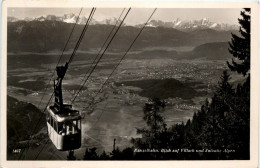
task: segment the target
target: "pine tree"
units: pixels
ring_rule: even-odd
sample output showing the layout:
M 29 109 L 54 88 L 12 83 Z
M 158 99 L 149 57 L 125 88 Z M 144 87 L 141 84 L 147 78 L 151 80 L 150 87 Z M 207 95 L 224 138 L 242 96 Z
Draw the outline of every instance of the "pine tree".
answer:
M 85 153 L 83 160 L 97 160 L 98 158 L 98 154 L 97 156 L 96 149 L 98 149 L 94 147 L 89 149 L 87 147 Z
M 163 118 L 159 113 L 160 109 L 165 107 L 165 102 L 157 98 L 154 99 L 150 100 L 149 99 L 149 103 L 146 103 L 144 109 L 143 108 L 144 113 L 144 117 L 142 118 L 146 121 L 147 125 L 152 129 L 150 130 L 154 132 L 154 133 L 158 132 L 163 126 L 164 123 Z
M 232 59 L 232 64 L 231 64 L 228 62 L 227 61 L 228 66 L 232 71 L 236 71 L 243 74 L 243 76 L 247 76 L 246 75 L 250 69 L 250 27 L 251 17 L 250 19 L 251 12 L 250 8 L 245 8 L 244 11 L 241 11 L 241 16 L 243 17 L 242 19 L 238 19 L 240 25 L 240 29 L 239 31 L 241 35 L 242 36 L 238 36 L 234 34 L 232 34 L 232 38 L 230 43 L 229 41 L 229 47 L 230 45 L 229 51 L 235 58 L 239 60 L 240 61 L 234 61 L 236 60 Z
M 231 101 L 231 97 L 235 96 L 234 95 L 234 89 L 231 87 L 233 87 L 229 82 L 231 78 L 227 70 L 224 70 L 222 76 L 220 78 L 221 81 L 218 84 L 216 88 L 216 102 L 218 102 L 218 110 L 223 112 L 221 113 L 225 114 L 223 113 L 229 110 L 228 105 L 229 105 Z
M 233 71 L 237 71 L 238 73 L 242 73 L 244 77 L 248 74 L 246 81 L 242 84 L 238 85 L 233 96 L 228 100 L 232 100 L 229 103 L 230 110 L 229 115 L 225 117 L 228 118 L 229 124 L 228 131 L 229 129 L 230 136 L 226 137 L 227 141 L 233 142 L 229 144 L 229 148 L 237 148 L 236 157 L 239 158 L 241 157 L 245 159 L 249 159 L 250 147 L 250 87 L 250 20 L 251 22 L 250 16 L 251 12 L 249 8 L 245 8 L 241 13 L 242 19 L 239 19 L 240 28 L 240 32 L 241 36 L 239 37 L 232 34 L 232 42 L 230 43 L 230 47 L 229 52 L 241 62 L 235 62 L 233 59 L 232 62 L 233 66 L 228 63 L 228 67 Z
M 109 155 L 105 153 L 107 152 L 103 151 L 99 158 L 101 159 L 99 160 L 106 160 L 110 159 Z
M 142 148 L 153 148 L 158 147 L 159 144 L 161 144 L 161 140 L 158 138 L 162 132 L 164 129 L 165 131 L 165 125 L 164 118 L 159 114 L 165 107 L 165 103 L 164 101 L 157 98 L 153 98 L 155 99 L 150 99 L 148 103 L 146 103 L 143 109 L 144 114 L 143 119 L 146 122 L 147 126 L 146 128 L 137 128 L 137 134 L 143 135 L 142 136 L 142 138 L 138 139 L 139 138 L 133 139 L 132 138 L 132 143 L 133 143 L 135 147 Z

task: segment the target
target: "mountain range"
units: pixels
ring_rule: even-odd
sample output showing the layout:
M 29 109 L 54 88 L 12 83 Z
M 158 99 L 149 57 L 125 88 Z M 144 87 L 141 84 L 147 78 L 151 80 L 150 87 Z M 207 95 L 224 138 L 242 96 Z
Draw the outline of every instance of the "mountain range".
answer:
M 57 21 L 44 20 L 46 21 L 31 20 L 33 21 L 22 21 L 8 22 L 7 27 L 7 51 L 10 52 L 45 52 L 44 53 L 56 50 L 61 51 L 64 47 L 74 24 Z M 197 29 L 189 31 L 182 31 L 174 28 L 164 27 L 157 27 L 149 26 L 144 29 L 142 33 L 132 48 L 132 50 L 138 50 L 149 47 L 183 47 L 188 46 L 195 47 L 206 43 L 219 42 L 226 42 L 231 40 L 231 32 L 236 34 L 238 30 L 219 31 L 208 28 L 202 29 Z M 112 29 L 114 25 L 106 24 L 97 24 L 93 25 L 90 25 L 80 45 L 79 50 L 87 51 L 92 48 L 99 48 L 103 44 L 109 33 Z M 135 27 L 126 25 L 126 26 L 121 27 L 110 46 L 108 50 L 123 51 L 128 47 L 140 30 L 141 28 L 137 26 Z M 74 48 L 77 41 L 84 26 L 85 25 L 77 25 L 70 39 L 66 49 L 71 50 Z
M 169 22 L 165 22 L 160 20 L 152 20 L 148 22 L 147 26 L 150 27 L 159 27 L 174 28 L 180 30 L 184 30 L 188 31 L 198 29 L 204 29 L 208 28 L 221 31 L 236 30 L 238 30 L 238 25 L 234 25 L 223 23 L 219 23 L 213 22 L 208 18 L 206 17 L 199 20 L 191 20 L 193 21 L 182 20 L 178 18 L 174 19 L 173 20 Z M 56 21 L 68 23 L 74 23 L 77 21 L 77 17 L 75 14 L 71 13 L 69 14 L 65 14 L 62 16 L 50 15 L 35 17 L 27 17 L 20 19 L 19 19 L 15 17 L 8 17 L 7 20 L 8 22 L 27 21 L 27 22 L 32 21 L 41 21 L 39 22 L 48 21 Z M 113 25 L 117 22 L 117 18 L 111 17 L 113 18 L 108 18 L 103 20 L 97 21 L 99 20 L 92 19 L 90 25 L 103 24 L 109 25 Z M 77 24 L 85 24 L 87 21 L 87 17 L 83 16 L 80 16 L 78 20 Z M 134 25 L 134 27 L 140 27 L 144 24 L 136 24 L 138 25 Z

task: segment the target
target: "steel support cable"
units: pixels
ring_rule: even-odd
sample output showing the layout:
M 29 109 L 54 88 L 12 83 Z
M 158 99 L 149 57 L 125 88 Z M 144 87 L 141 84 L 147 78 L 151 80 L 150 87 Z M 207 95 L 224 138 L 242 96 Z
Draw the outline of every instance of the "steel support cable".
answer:
M 72 61 L 72 60 L 74 57 L 80 44 L 82 39 L 83 39 L 85 33 L 88 28 L 89 25 L 91 21 L 96 9 L 95 9 L 93 8 L 88 19 L 83 29 L 78 41 L 77 42 L 72 54 L 69 60 L 69 65 Z M 73 97 L 74 94 L 70 92 L 69 92 Z M 94 9 L 94 12 L 93 10 Z
M 36 155 L 37 156 L 33 159 L 36 160 L 39 156 L 40 154 L 48 143 L 50 139 L 50 138 L 48 138 L 47 141 L 45 142 L 43 146 Z M 48 135 L 48 137 L 50 136 L 51 132 L 52 133 L 51 131 Z M 47 129 L 48 129 L 48 128 L 47 127 Z
M 86 30 L 87 30 L 91 20 L 96 10 L 96 8 L 92 8 L 90 15 L 85 25 L 78 41 L 77 42 L 72 54 L 68 62 L 68 67 L 69 65 L 72 61 L 77 51 L 78 47 L 79 47 L 82 40 L 85 34 Z
M 50 139 L 48 137 L 48 140 L 46 142 L 37 154 L 35 158 L 33 159 L 36 160 L 39 156 L 40 154 L 48 143 Z
M 92 18 L 94 13 L 93 11 L 97 10 L 94 8 L 92 8 L 92 10 L 88 19 L 81 34 L 80 39 L 81 40 L 78 40 L 76 47 L 74 49 L 73 53 L 69 60 L 69 63 L 71 63 L 73 58 L 80 43 L 88 27 L 89 23 L 91 19 L 89 18 Z M 36 130 L 37 127 L 40 122 L 40 119 L 41 121 L 43 114 L 44 116 L 44 113 L 46 110 L 53 96 L 54 92 L 53 92 L 50 99 L 49 100 L 46 106 L 43 111 L 42 115 L 38 121 L 34 130 Z M 73 28 L 74 31 L 74 29 L 76 24 L 79 18 L 79 15 L 77 19 L 77 20 Z M 61 59 L 61 56 L 57 64 L 58 65 Z M 19 159 L 20 159 L 22 154 L 23 154 L 24 151 L 23 151 L 20 156 Z M 66 46 L 67 46 L 68 42 L 67 40 Z M 80 12 L 81 14 L 82 9 L 82 7 Z M 63 52 L 65 51 L 65 47 L 64 46 L 64 50 Z M 28 152 L 28 150 L 30 146 L 29 146 L 27 150 Z M 72 33 L 73 32 L 71 32 L 70 37 Z M 76 48 L 76 51 L 75 49 Z
M 98 53 L 95 57 L 93 61 L 87 71 L 82 79 L 81 83 L 83 83 L 85 78 L 86 78 L 87 75 L 94 64 L 96 60 L 100 54 L 103 48 L 107 42 L 115 28 L 119 21 L 122 15 L 125 10 L 125 8 L 124 8 L 117 20 L 115 24 L 108 35 L 105 41 L 102 45 Z M 79 87 L 80 88 L 76 90 L 78 90 L 81 88 Z
M 85 80 L 81 87 L 78 91 L 73 99 L 72 98 L 71 104 L 73 104 L 73 103 L 77 97 L 79 93 L 89 78 L 95 69 L 98 64 L 102 58 L 104 54 L 108 48 L 115 37 L 120 28 L 131 9 L 132 8 L 129 8 L 122 21 L 118 27 L 116 31 L 110 40 L 105 49 L 101 55 L 93 68 L 88 76 Z
M 156 7 L 144 25 L 135 38 L 128 49 L 127 50 L 123 56 L 120 60 L 118 64 L 115 67 L 106 80 L 102 85 L 98 92 L 95 94 L 94 99 L 95 99 L 98 94 L 99 93 L 100 93 L 104 86 L 112 75 L 116 69 L 125 57 L 129 51 L 132 47 L 135 42 L 138 38 L 148 23 L 153 15 L 157 9 Z M 105 112 L 103 111 L 102 111 L 98 118 L 98 120 L 93 124 L 96 124 L 99 120 L 103 114 Z M 107 104 L 104 106 L 107 106 L 108 102 Z M 90 107 L 89 105 L 87 108 Z
M 45 114 L 45 112 L 47 108 L 53 97 L 54 93 L 55 92 L 53 92 L 47 104 L 43 110 L 43 112 L 40 117 L 38 121 L 31 134 L 32 136 L 34 132 L 35 134 L 36 129 L 37 131 L 37 126 L 39 125 L 42 118 Z M 20 160 L 22 156 L 22 154 L 23 154 L 25 150 L 24 149 L 20 155 L 18 160 Z M 26 155 L 30 147 L 30 139 L 28 142 L 29 147 L 27 149 Z
M 95 12 L 96 8 L 92 8 L 91 12 L 87 21 L 85 25 L 78 41 L 70 58 L 68 62 L 68 66 L 69 66 L 73 59 L 80 44 L 82 39 L 83 39 L 84 36 L 86 31 L 93 16 Z M 37 158 L 47 143 L 48 143 L 49 139 L 48 139 L 43 147 L 38 154 L 37 154 L 35 159 Z M 47 108 L 49 103 L 50 103 L 50 100 L 44 110 L 44 112 L 45 112 Z M 53 93 L 50 99 L 51 100 L 54 93 Z
M 79 17 L 81 13 L 83 8 L 82 7 L 79 13 L 75 23 L 71 31 L 67 41 L 60 56 L 58 60 L 58 62 L 56 65 L 56 68 L 60 62 L 65 50 L 66 50 L 68 43 L 74 31 L 76 25 L 79 19 Z M 38 109 L 39 108 L 42 101 L 43 101 L 44 95 L 45 95 L 47 90 L 50 85 L 50 83 L 55 73 L 55 71 L 53 71 L 53 72 L 47 86 L 46 87 L 43 95 L 38 105 Z

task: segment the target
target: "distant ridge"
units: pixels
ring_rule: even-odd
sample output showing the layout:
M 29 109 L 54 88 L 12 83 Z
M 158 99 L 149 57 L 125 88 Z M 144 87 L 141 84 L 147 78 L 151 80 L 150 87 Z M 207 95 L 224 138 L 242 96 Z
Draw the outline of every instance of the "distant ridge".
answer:
M 166 22 L 159 20 L 152 20 L 148 23 L 147 27 L 158 27 L 175 28 L 175 29 L 188 31 L 200 29 L 207 29 L 207 28 L 216 30 L 220 31 L 237 30 L 239 29 L 238 25 L 235 25 L 223 23 L 218 23 L 210 21 L 210 19 L 206 17 L 203 18 L 198 20 L 182 20 L 178 18 L 171 20 L 173 21 Z M 15 17 L 9 17 L 7 18 L 8 22 L 27 21 L 27 22 L 34 21 L 41 21 L 39 22 L 48 21 L 57 21 L 67 23 L 75 23 L 77 19 L 76 15 L 72 13 L 68 14 L 64 14 L 63 16 L 49 15 L 43 16 L 39 16 L 34 18 L 32 17 L 28 17 L 20 19 L 19 19 Z M 92 20 L 90 24 L 93 25 L 100 24 L 113 25 L 116 23 L 117 19 L 113 17 L 112 18 L 108 18 L 100 21 L 93 19 Z M 85 16 L 81 16 L 79 19 L 78 24 L 84 24 L 87 22 L 87 18 Z M 144 24 L 135 24 L 137 25 L 132 25 L 135 27 L 140 27 Z
M 192 59 L 204 59 L 202 58 L 209 60 L 227 60 L 232 58 L 232 57 L 228 50 L 229 47 L 228 42 L 211 42 L 213 43 L 209 43 L 203 44 L 194 48 L 193 51 L 192 51 L 186 55 L 187 58 Z
M 7 34 L 8 38 L 7 42 L 8 52 L 38 52 L 36 53 L 44 52 L 44 53 L 55 50 L 59 51 L 63 48 L 73 25 L 72 23 L 68 23 L 57 21 L 39 21 L 36 20 L 32 21 L 23 21 L 7 22 L 8 29 Z M 219 31 L 211 29 L 207 29 L 193 30 L 188 32 L 179 30 L 174 28 L 160 27 L 147 27 L 143 32 L 131 50 L 146 48 L 147 47 L 168 47 L 191 46 L 193 47 L 207 43 L 229 41 L 231 38 L 231 32 L 235 33 L 238 31 Z M 86 51 L 92 48 L 99 48 L 107 35 L 113 26 L 106 24 L 97 24 L 95 25 L 90 25 L 86 36 L 82 41 L 79 50 Z M 123 26 L 113 42 L 110 48 L 115 50 L 124 51 L 127 46 L 128 46 L 140 29 L 141 28 L 130 26 Z M 79 25 L 75 27 L 73 35 L 68 44 L 67 50 L 73 49 L 81 31 L 82 31 L 84 25 Z

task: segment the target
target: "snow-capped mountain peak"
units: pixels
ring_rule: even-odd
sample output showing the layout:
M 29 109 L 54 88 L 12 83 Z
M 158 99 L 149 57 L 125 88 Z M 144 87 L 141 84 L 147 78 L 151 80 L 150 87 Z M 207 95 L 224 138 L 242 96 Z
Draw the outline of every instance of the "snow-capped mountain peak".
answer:
M 204 17 L 202 20 L 201 24 L 204 25 L 208 25 L 210 22 L 209 18 Z
M 210 27 L 210 28 L 214 28 L 218 26 L 218 24 L 217 23 L 213 23 Z
M 46 20 L 46 17 L 42 16 L 38 16 L 40 17 L 37 17 L 33 20 L 41 21 L 41 22 Z
M 66 14 L 62 17 L 62 21 L 68 23 L 75 23 L 77 20 L 77 16 L 76 16 L 72 13 L 68 14 Z
M 203 29 L 208 28 L 218 30 L 229 30 L 238 29 L 238 25 L 221 24 L 210 21 L 210 19 L 206 17 L 205 17 L 200 20 L 194 20 L 190 21 L 184 20 L 180 20 L 179 18 L 171 20 L 173 21 L 171 22 L 164 22 L 160 20 L 151 20 L 148 25 L 150 26 L 148 27 L 165 27 L 178 29 L 183 30 Z

